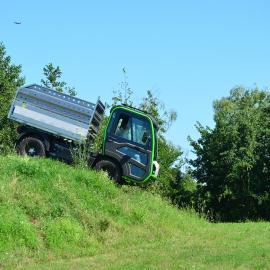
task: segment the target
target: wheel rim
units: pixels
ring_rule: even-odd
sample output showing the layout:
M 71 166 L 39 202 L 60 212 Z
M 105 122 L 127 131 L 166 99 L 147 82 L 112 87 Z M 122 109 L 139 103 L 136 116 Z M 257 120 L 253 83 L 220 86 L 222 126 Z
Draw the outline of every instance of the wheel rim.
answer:
M 36 142 L 28 142 L 26 146 L 25 147 L 25 151 L 28 157 L 29 156 L 33 157 L 36 156 L 40 156 L 42 155 L 41 151 L 42 153 L 40 145 Z

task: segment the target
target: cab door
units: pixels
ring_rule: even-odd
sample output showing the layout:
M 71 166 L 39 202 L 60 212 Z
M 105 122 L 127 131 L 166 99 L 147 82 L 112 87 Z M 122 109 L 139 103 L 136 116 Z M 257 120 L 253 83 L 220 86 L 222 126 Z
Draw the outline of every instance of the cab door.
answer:
M 152 164 L 152 143 L 153 143 L 151 122 L 148 118 L 142 115 L 122 109 L 116 109 L 112 114 L 106 135 L 104 151 L 106 155 L 114 158 L 121 164 L 124 178 L 138 182 L 142 182 L 151 174 Z

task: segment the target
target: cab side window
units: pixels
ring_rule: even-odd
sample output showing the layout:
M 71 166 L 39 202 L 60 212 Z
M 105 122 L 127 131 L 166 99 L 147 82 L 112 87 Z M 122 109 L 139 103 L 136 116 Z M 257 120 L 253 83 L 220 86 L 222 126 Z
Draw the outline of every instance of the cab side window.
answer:
M 127 115 L 121 114 L 118 121 L 114 134 L 120 137 L 128 140 L 132 140 L 131 120 L 131 118 Z

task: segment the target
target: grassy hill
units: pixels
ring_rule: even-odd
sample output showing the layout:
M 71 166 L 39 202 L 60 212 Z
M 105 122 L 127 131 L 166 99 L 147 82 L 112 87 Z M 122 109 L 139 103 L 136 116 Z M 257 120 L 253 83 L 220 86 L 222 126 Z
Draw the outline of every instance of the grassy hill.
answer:
M 211 224 L 200 218 L 191 212 L 178 210 L 157 196 L 133 187 L 117 187 L 107 179 L 105 174 L 92 171 L 76 169 L 58 162 L 47 159 L 38 160 L 13 156 L 5 157 L 0 157 L 0 267 L 8 269 L 144 269 L 270 269 L 270 223 Z

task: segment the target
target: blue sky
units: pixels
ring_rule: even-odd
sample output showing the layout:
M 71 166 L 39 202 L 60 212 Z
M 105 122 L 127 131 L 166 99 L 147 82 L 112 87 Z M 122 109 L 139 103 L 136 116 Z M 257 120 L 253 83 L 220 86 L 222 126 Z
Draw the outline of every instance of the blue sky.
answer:
M 270 2 L 261 0 L 193 1 L 139 1 L 50 1 L 23 1 L 1 1 L 0 39 L 5 45 L 14 63 L 21 64 L 27 84 L 40 81 L 42 77 L 42 68 L 49 62 L 60 66 L 63 72 L 63 79 L 76 88 L 80 97 L 93 101 L 99 96 L 105 101 L 110 101 L 113 91 L 119 88 L 119 83 L 123 78 L 121 69 L 127 68 L 129 85 L 135 92 L 135 98 L 138 103 L 144 95 L 147 89 L 152 89 L 168 108 L 178 111 L 179 117 L 166 136 L 173 142 L 182 147 L 186 154 L 191 150 L 186 139 L 189 134 L 195 139 L 198 135 L 194 126 L 197 120 L 204 125 L 213 126 L 213 113 L 212 106 L 213 100 L 229 94 L 230 89 L 237 85 L 253 87 L 255 83 L 261 88 L 268 88 L 270 81 Z M 13 21 L 21 21 L 22 25 L 14 25 Z

